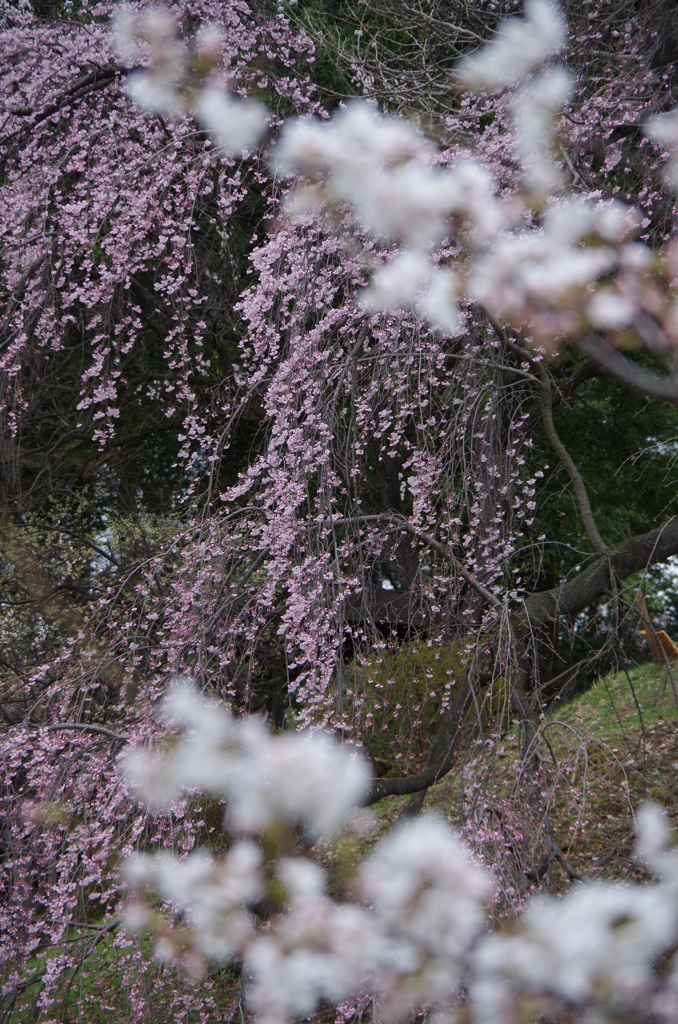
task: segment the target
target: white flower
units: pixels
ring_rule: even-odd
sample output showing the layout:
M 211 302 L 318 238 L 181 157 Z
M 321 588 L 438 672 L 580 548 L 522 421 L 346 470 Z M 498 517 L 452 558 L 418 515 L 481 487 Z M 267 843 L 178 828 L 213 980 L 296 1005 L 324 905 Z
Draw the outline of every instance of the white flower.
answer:
M 173 742 L 124 752 L 120 760 L 125 780 L 138 795 L 153 807 L 168 807 L 185 789 L 202 789 L 218 796 L 227 796 L 230 792 L 230 782 L 240 757 L 240 734 L 237 724 L 223 707 L 215 702 L 205 700 L 184 676 L 173 683 L 162 705 L 162 715 L 169 725 L 181 726 L 184 734 Z
M 665 180 L 672 188 L 678 188 L 678 160 L 676 156 L 678 149 L 678 107 L 670 111 L 656 116 L 649 121 L 646 128 L 646 133 L 650 139 L 665 149 L 672 155 L 668 163 L 665 170 Z
M 196 99 L 196 116 L 204 128 L 213 135 L 219 152 L 231 155 L 239 155 L 255 147 L 261 139 L 268 124 L 269 114 L 265 106 L 257 101 L 249 99 L 243 100 L 236 100 L 225 91 L 211 84 L 200 90 Z
M 209 737 L 211 742 L 234 738 L 236 730 L 235 722 L 227 712 L 224 706 L 213 700 L 207 700 L 197 690 L 190 677 L 183 675 L 175 678 L 162 702 L 161 711 L 163 720 L 170 725 L 180 727 L 185 730 L 198 730 L 203 738 Z
M 364 159 L 372 163 L 376 161 L 387 167 L 412 159 L 429 161 L 434 152 L 432 145 L 418 129 L 402 118 L 382 116 L 373 106 L 361 101 L 353 101 L 335 115 L 332 122 L 339 138 L 345 161 L 360 162 Z
M 635 856 L 670 887 L 669 891 L 675 891 L 678 886 L 678 851 L 671 849 L 671 835 L 668 821 L 665 814 L 659 806 L 647 800 L 636 813 L 636 820 L 638 832 L 635 851 Z
M 548 0 L 525 0 L 525 18 L 512 17 L 501 22 L 494 38 L 479 50 L 464 59 L 457 65 L 456 72 L 461 84 L 470 89 L 478 91 L 493 91 L 502 89 L 523 77 L 551 56 L 559 52 L 565 44 L 567 36 L 566 24 L 558 6 Z
M 137 58 L 141 52 L 150 51 L 156 60 L 162 59 L 163 63 L 184 53 L 178 38 L 178 29 L 176 21 L 164 7 L 151 7 L 143 13 L 139 13 L 127 4 L 122 4 L 115 11 L 112 18 L 114 45 L 119 55 L 125 60 L 131 60 Z
M 668 112 L 657 115 L 648 121 L 646 128 L 646 134 L 653 141 L 670 151 L 678 148 L 678 107 L 677 107 Z
M 589 200 L 584 198 L 567 198 L 552 202 L 548 206 L 543 217 L 544 231 L 549 237 L 562 244 L 569 245 L 578 242 L 593 233 L 594 204 Z
M 206 22 L 201 25 L 196 34 L 195 41 L 195 47 L 197 52 L 200 56 L 209 60 L 215 63 L 221 57 L 226 36 L 224 28 L 220 25 L 214 22 Z
M 318 897 L 324 893 L 325 887 L 325 875 L 323 870 L 318 864 L 303 858 L 285 858 L 279 863 L 277 873 L 292 901 L 298 901 L 303 898 Z
M 517 145 L 525 182 L 530 189 L 538 193 L 547 194 L 554 190 L 561 182 L 562 177 L 560 167 L 555 163 L 552 154 L 554 119 L 571 97 L 574 86 L 574 76 L 566 68 L 558 67 L 529 82 L 519 90 L 513 101 L 512 106 L 517 139 Z
M 309 833 L 315 837 L 332 832 L 343 825 L 352 809 L 359 804 L 369 788 L 370 776 L 365 759 L 325 735 L 317 733 L 286 733 L 273 737 L 258 723 L 248 720 L 240 727 L 245 754 L 229 784 L 230 796 L 228 819 L 234 829 L 248 833 L 258 833 L 276 820 L 304 825 Z
M 162 807 L 170 805 L 176 798 L 181 788 L 181 784 L 170 767 L 165 752 L 155 747 L 140 748 L 126 751 L 119 758 L 122 777 L 133 793 L 152 807 Z
M 453 270 L 446 268 L 434 269 L 429 276 L 427 288 L 422 295 L 417 298 L 416 309 L 430 324 L 444 335 L 453 336 L 462 331 L 463 325 L 457 300 L 462 290 L 460 279 Z
M 126 930 L 135 933 L 142 931 L 150 922 L 151 916 L 148 907 L 139 901 L 132 901 L 123 909 L 123 925 Z
M 638 212 L 617 200 L 602 201 L 598 202 L 582 197 L 564 199 L 550 203 L 544 215 L 544 231 L 550 237 L 562 243 L 575 243 L 589 236 L 595 236 L 607 243 L 613 244 L 621 242 L 636 231 L 640 222 Z
M 457 300 L 462 290 L 459 277 L 452 269 L 435 267 L 423 252 L 404 250 L 376 270 L 369 285 L 361 294 L 361 305 L 368 309 L 393 310 L 412 308 L 435 328 L 448 335 L 454 335 L 462 328 Z
M 125 754 L 121 761 L 123 771 L 129 783 L 150 803 L 166 807 L 185 789 L 197 789 L 229 799 L 228 818 L 235 830 L 257 834 L 276 820 L 305 825 L 314 837 L 333 831 L 344 823 L 350 811 L 361 801 L 369 786 L 370 774 L 365 759 L 329 737 L 318 733 L 288 733 L 272 737 L 261 719 L 250 718 L 238 723 L 219 704 L 205 700 L 186 679 L 180 679 L 171 688 L 162 708 L 165 720 L 184 729 L 183 735 L 163 748 L 137 749 Z
M 112 17 L 115 46 L 122 58 L 129 61 L 147 56 L 150 68 L 133 72 L 126 79 L 125 88 L 132 99 L 143 108 L 163 115 L 174 116 L 182 113 L 182 101 L 177 89 L 177 83 L 184 73 L 186 55 L 184 46 L 178 37 L 177 23 L 170 13 L 162 7 L 152 7 L 142 14 L 137 13 L 124 4 Z
M 447 235 L 449 214 L 460 207 L 463 200 L 453 174 L 440 172 L 416 163 L 407 163 L 389 172 L 378 171 L 364 174 L 353 190 L 352 195 L 359 221 L 377 236 L 400 239 L 407 245 L 418 247 L 430 246 L 442 240 Z M 332 179 L 333 187 L 337 183 Z
M 621 267 L 635 274 L 641 274 L 651 270 L 653 259 L 653 254 L 651 249 L 647 246 L 639 242 L 631 242 L 620 248 L 619 255 L 619 263 Z
M 386 992 L 392 986 L 389 976 L 411 975 L 408 986 L 414 995 L 433 1000 L 449 996 L 461 979 L 465 955 L 484 924 L 484 905 L 493 893 L 493 886 L 488 873 L 472 863 L 468 853 L 443 820 L 434 816 L 426 816 L 394 831 L 361 868 L 360 881 L 362 893 L 371 902 L 375 915 L 389 938 L 385 951 L 386 957 L 382 967 L 382 984 Z
M 375 108 L 361 101 L 352 101 L 334 115 L 330 122 L 321 122 L 315 119 L 292 119 L 285 124 L 274 150 L 275 166 L 279 173 L 289 176 L 299 172 L 311 178 L 332 173 L 338 194 L 347 200 L 353 192 L 354 185 L 365 168 L 388 168 L 410 160 L 429 163 L 435 150 L 417 129 L 402 119 L 382 116 Z
M 168 73 L 139 71 L 128 75 L 125 84 L 125 89 L 133 101 L 146 110 L 167 116 L 179 116 L 182 112 L 182 105 L 181 98 L 177 90 L 174 74 Z
M 337 905 L 324 895 L 324 873 L 320 867 L 304 860 L 287 861 L 281 863 L 279 873 L 287 889 L 290 902 L 286 914 L 274 923 L 271 932 L 256 939 L 247 950 L 244 964 L 254 980 L 248 991 L 248 1000 L 261 1020 L 270 1023 L 284 1021 L 295 1015 L 307 1016 L 315 1010 L 322 999 L 335 1003 L 356 993 L 364 984 L 377 963 L 382 951 L 382 939 L 371 914 L 359 907 L 347 904 Z
M 532 902 L 514 934 L 493 934 L 481 942 L 474 957 L 475 982 L 472 987 L 475 1019 L 487 1024 L 506 1019 L 506 1009 L 513 997 L 523 993 L 546 994 L 567 1004 L 588 1005 L 598 998 L 612 1009 L 643 998 L 657 956 L 674 942 L 677 933 L 675 908 L 659 886 L 625 886 L 599 883 L 574 887 L 562 899 L 544 898 Z
M 587 315 L 592 325 L 599 329 L 621 330 L 631 324 L 638 312 L 638 306 L 632 299 L 610 288 L 602 288 L 596 293 L 587 306 Z
M 481 255 L 474 263 L 468 276 L 467 289 L 469 295 L 497 316 L 521 316 L 531 308 L 556 310 L 561 302 L 574 291 L 580 291 L 613 268 L 616 261 L 615 251 L 604 246 L 588 247 L 568 244 L 553 236 L 548 224 L 544 231 L 523 232 L 507 235 L 498 242 L 493 249 Z
M 124 60 L 132 59 L 136 54 L 137 41 L 136 36 L 137 15 L 128 4 L 121 4 L 116 9 L 111 19 L 114 47 L 119 57 Z
M 422 289 L 432 270 L 431 263 L 423 253 L 407 249 L 400 252 L 390 261 L 381 265 L 374 273 L 369 286 L 361 292 L 360 302 L 365 308 L 379 310 L 396 310 L 411 307 Z
M 451 212 L 460 213 L 467 223 L 467 233 L 470 246 L 482 245 L 493 239 L 507 226 L 508 218 L 507 211 L 496 198 L 497 183 L 489 168 L 476 159 L 466 157 L 457 161 L 451 171 L 460 197 L 458 204 L 451 208 Z
M 283 130 L 275 148 L 275 167 L 280 174 L 289 175 L 299 172 L 312 179 L 325 181 L 326 199 L 354 204 L 360 222 L 376 234 L 403 239 L 410 244 L 430 244 L 444 237 L 446 230 L 446 213 L 449 206 L 449 177 L 431 168 L 434 151 L 431 145 L 417 129 L 403 120 L 383 116 L 363 102 L 352 102 L 325 124 L 309 119 L 291 121 Z
M 311 178 L 325 175 L 333 165 L 339 153 L 339 148 L 336 130 L 333 125 L 323 124 L 316 119 L 306 118 L 294 118 L 285 123 L 273 151 L 273 162 L 278 173 L 283 176 L 290 176 L 299 173 Z
M 594 223 L 595 231 L 602 240 L 612 244 L 621 242 L 636 232 L 640 226 L 641 218 L 639 211 L 628 206 L 616 200 L 597 203 L 594 210 Z
M 135 888 L 151 884 L 155 891 L 184 913 L 193 931 L 195 947 L 207 956 L 216 960 L 228 960 L 239 952 L 252 933 L 252 917 L 246 907 L 262 898 L 264 889 L 261 873 L 262 851 L 254 843 L 237 843 L 223 858 L 215 859 L 202 849 L 179 860 L 165 852 L 156 856 L 136 855 L 125 863 L 125 878 Z M 132 923 L 140 923 L 139 913 L 132 913 Z

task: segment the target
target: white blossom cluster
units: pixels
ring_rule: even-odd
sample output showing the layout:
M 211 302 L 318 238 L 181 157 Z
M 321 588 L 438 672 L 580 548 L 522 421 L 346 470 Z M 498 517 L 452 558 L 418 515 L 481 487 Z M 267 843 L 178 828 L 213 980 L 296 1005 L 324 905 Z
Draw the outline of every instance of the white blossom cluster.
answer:
M 276 171 L 289 177 L 300 173 L 312 184 L 297 190 L 287 208 L 290 214 L 305 213 L 319 205 L 350 204 L 360 225 L 379 238 L 397 242 L 400 249 L 393 260 L 378 267 L 369 288 L 363 292 L 362 301 L 367 308 L 384 309 L 412 308 L 438 328 L 452 335 L 459 330 L 457 299 L 464 287 L 457 273 L 451 268 L 435 266 L 428 253 L 449 234 L 451 218 L 473 225 L 473 235 L 489 237 L 503 225 L 505 218 L 496 197 L 493 179 L 478 161 L 461 160 L 454 168 L 446 169 L 435 166 L 435 150 L 416 127 L 403 120 L 383 116 L 366 103 L 354 101 L 338 112 L 329 122 L 299 118 L 285 124 L 274 152 Z
M 125 867 L 125 879 L 137 891 L 148 887 L 183 913 L 191 930 L 191 944 L 198 953 L 218 962 L 230 960 L 239 954 L 254 930 L 254 920 L 248 907 L 264 897 L 264 885 L 261 870 L 262 854 L 259 845 L 241 840 L 224 857 L 215 859 L 206 850 L 199 850 L 184 859 L 178 859 L 166 853 L 152 857 L 137 854 L 127 860 Z M 152 917 L 143 902 L 134 902 L 127 907 L 126 924 L 133 931 L 152 924 Z M 156 942 L 156 952 L 160 959 L 171 961 L 181 952 L 174 933 L 166 930 Z
M 375 987 L 384 1001 L 385 1015 L 394 1018 L 405 1016 L 422 1005 L 445 1005 L 456 996 L 467 972 L 470 954 L 474 943 L 484 928 L 484 908 L 494 893 L 494 886 L 488 873 L 473 864 L 467 851 L 441 818 L 427 816 L 406 827 L 397 829 L 379 845 L 360 871 L 360 891 L 371 907 L 373 917 L 386 940 Z
M 312 1014 L 322 1002 L 335 1004 L 368 992 L 375 994 L 384 1020 L 399 1020 L 426 1006 L 448 1015 L 464 997 L 477 1024 L 506 1024 L 535 1015 L 608 1022 L 676 1019 L 678 997 L 678 854 L 670 850 L 667 824 L 658 808 L 646 805 L 639 814 L 637 856 L 660 881 L 641 885 L 578 883 L 561 898 L 535 897 L 512 927 L 487 934 L 486 909 L 495 889 L 490 873 L 477 865 L 443 819 L 429 815 L 397 828 L 356 868 L 342 903 L 328 896 L 325 868 L 310 857 L 308 848 L 290 842 L 295 827 L 311 837 L 344 825 L 365 793 L 367 770 L 360 760 L 326 737 L 295 734 L 269 735 L 260 723 L 237 722 L 182 681 L 173 688 L 165 704 L 165 721 L 182 730 L 163 754 L 128 753 L 123 760 L 129 777 L 156 800 L 199 787 L 228 799 L 227 821 L 236 835 L 228 851 L 217 858 L 202 848 L 181 858 L 138 853 L 126 860 L 125 875 L 134 894 L 125 919 L 129 930 L 149 929 L 155 937 L 157 955 L 199 971 L 206 961 L 239 960 L 246 974 L 250 1006 L 264 1024 L 279 1024 Z M 176 909 L 175 919 L 155 908 L 158 899 Z M 157 787 L 160 775 L 168 780 L 164 790 Z
M 524 18 L 512 17 L 501 23 L 493 40 L 457 65 L 457 78 L 461 85 L 475 92 L 496 92 L 518 84 L 512 100 L 516 146 L 526 188 L 536 194 L 548 195 L 562 184 L 560 168 L 552 155 L 554 121 L 571 97 L 575 85 L 572 73 L 562 67 L 548 68 L 541 73 L 537 73 L 544 63 L 562 51 L 567 40 L 567 28 L 559 7 L 550 0 L 526 0 Z
M 576 885 L 561 899 L 542 897 L 534 900 L 524 913 L 514 934 L 489 935 L 477 949 L 471 998 L 476 1019 L 484 1024 L 502 1024 L 513 1017 L 517 1007 L 536 1007 L 547 1016 L 586 1015 L 587 1019 L 614 1020 L 674 1019 L 678 1008 L 678 960 L 674 952 L 678 941 L 678 856 L 668 850 L 669 833 L 664 816 L 654 804 L 642 807 L 638 816 L 639 836 L 635 855 L 662 879 L 661 885 L 626 885 L 604 882 Z M 671 958 L 657 971 L 667 953 Z
M 678 189 L 678 107 L 670 111 L 656 116 L 649 121 L 646 128 L 647 135 L 653 141 L 664 148 L 668 153 L 670 158 L 666 168 L 665 177 L 668 184 L 674 189 Z
M 554 201 L 546 208 L 540 229 L 506 232 L 474 262 L 467 279 L 468 294 L 497 318 L 523 324 L 540 340 L 579 333 L 588 326 L 619 330 L 630 325 L 643 305 L 643 276 L 649 273 L 652 261 L 651 249 L 631 239 L 639 224 L 636 212 L 617 201 L 598 201 L 576 197 Z M 607 276 L 610 282 L 593 290 L 593 284 Z
M 490 42 L 459 62 L 455 76 L 458 87 L 481 93 L 508 90 L 520 185 L 511 195 L 502 194 L 489 168 L 469 155 L 442 167 L 435 147 L 411 121 L 383 115 L 365 102 L 353 101 L 340 108 L 329 121 L 295 117 L 284 124 L 270 152 L 274 173 L 297 181 L 286 206 L 289 217 L 322 210 L 351 210 L 356 224 L 395 249 L 371 269 L 371 282 L 359 298 L 365 309 L 390 311 L 410 309 L 436 329 L 451 336 L 463 330 L 460 301 L 479 303 L 489 314 L 525 331 L 535 342 L 552 349 L 561 338 L 578 338 L 590 329 L 623 333 L 648 316 L 656 322 L 660 347 L 678 344 L 678 303 L 653 286 L 651 252 L 631 239 L 641 219 L 622 204 L 560 198 L 565 184 L 557 134 L 558 118 L 574 92 L 575 81 L 569 69 L 553 62 L 567 45 L 567 25 L 555 0 L 525 0 L 524 16 L 502 21 Z M 261 102 L 235 98 L 219 77 L 220 33 L 217 26 L 204 26 L 189 47 L 179 40 L 173 19 L 161 9 L 151 8 L 141 16 L 123 7 L 114 22 L 119 53 L 145 57 L 149 66 L 128 76 L 128 89 L 137 103 L 170 116 L 191 112 L 225 155 L 245 155 L 261 141 L 271 117 Z M 673 111 L 650 120 L 647 134 L 670 153 L 666 180 L 678 187 L 678 112 Z M 459 255 L 441 262 L 435 251 L 453 240 Z
M 167 854 L 135 854 L 125 862 L 125 879 L 136 894 L 126 913 L 129 929 L 150 928 L 155 934 L 157 954 L 163 959 L 182 959 L 192 968 L 202 957 L 220 962 L 240 958 L 250 978 L 249 999 L 261 1020 L 275 1024 L 313 1012 L 322 1000 L 336 1003 L 370 987 L 382 995 L 393 1017 L 430 1000 L 442 1001 L 456 992 L 464 976 L 467 953 L 484 925 L 483 905 L 492 893 L 492 884 L 441 820 L 428 817 L 394 833 L 356 873 L 354 900 L 339 904 L 326 895 L 325 869 L 305 856 L 285 857 L 294 828 L 312 839 L 338 830 L 366 794 L 370 776 L 364 760 L 323 734 L 270 734 L 259 720 L 237 721 L 216 704 L 207 701 L 185 680 L 177 681 L 163 704 L 165 724 L 180 729 L 162 748 L 142 748 L 126 753 L 121 764 L 135 792 L 157 805 L 169 806 L 185 790 L 200 790 L 227 800 L 226 822 L 239 837 L 224 856 L 216 858 L 201 849 L 179 860 Z M 181 913 L 181 926 L 173 925 L 151 910 L 153 893 Z M 275 913 L 265 929 L 257 928 L 256 908 L 268 901 L 278 904 L 283 890 L 282 912 Z
M 224 708 L 201 697 L 187 680 L 177 680 L 163 703 L 163 717 L 168 725 L 182 728 L 181 736 L 165 748 L 139 748 L 125 756 L 124 766 L 128 782 L 142 799 L 155 806 L 168 807 L 186 789 L 198 790 L 227 800 L 229 827 L 241 834 L 259 834 L 275 821 L 301 826 L 313 839 L 331 833 L 344 823 L 347 813 L 359 804 L 369 785 L 369 773 L 365 760 L 322 733 L 287 733 L 272 738 L 262 720 L 252 717 L 237 722 Z
M 526 0 L 524 7 L 524 18 L 512 17 L 502 22 L 492 41 L 457 64 L 457 74 L 461 82 L 471 90 L 499 91 L 521 79 L 549 58 L 562 50 L 567 38 L 566 24 L 557 5 L 549 0 Z
M 128 94 L 141 107 L 166 116 L 181 116 L 192 111 L 203 128 L 211 135 L 218 150 L 225 155 L 243 155 L 255 148 L 265 133 L 269 120 L 269 113 L 263 104 L 249 98 L 243 100 L 235 98 L 226 86 L 215 77 L 201 77 L 195 80 L 194 67 L 215 68 L 219 62 L 223 33 L 219 26 L 211 24 L 201 27 L 190 50 L 179 38 L 176 22 L 164 8 L 153 7 L 140 14 L 123 5 L 117 9 L 113 23 L 116 50 L 124 60 L 147 58 L 148 66 L 128 75 L 126 85 Z

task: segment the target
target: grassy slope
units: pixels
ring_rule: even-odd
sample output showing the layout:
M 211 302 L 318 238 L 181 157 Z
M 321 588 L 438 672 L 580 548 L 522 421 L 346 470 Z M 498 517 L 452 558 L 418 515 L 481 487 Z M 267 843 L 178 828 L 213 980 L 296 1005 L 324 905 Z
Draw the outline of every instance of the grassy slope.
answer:
M 673 820 L 678 819 L 678 708 L 668 670 L 648 664 L 600 679 L 591 689 L 566 705 L 551 710 L 541 721 L 539 751 L 542 761 L 541 795 L 549 808 L 549 817 L 557 840 L 571 865 L 587 877 L 625 877 L 638 871 L 633 864 L 634 808 L 645 799 L 654 799 L 664 806 Z M 515 729 L 497 744 L 494 759 L 487 768 L 488 788 L 473 805 L 472 787 L 461 771 L 432 790 L 425 805 L 460 820 L 463 800 L 467 818 L 469 809 L 478 817 L 478 806 L 511 805 L 519 816 L 526 790 L 516 788 L 520 737 Z M 563 884 L 549 879 L 556 890 Z M 674 665 L 674 676 L 678 676 L 678 665 Z

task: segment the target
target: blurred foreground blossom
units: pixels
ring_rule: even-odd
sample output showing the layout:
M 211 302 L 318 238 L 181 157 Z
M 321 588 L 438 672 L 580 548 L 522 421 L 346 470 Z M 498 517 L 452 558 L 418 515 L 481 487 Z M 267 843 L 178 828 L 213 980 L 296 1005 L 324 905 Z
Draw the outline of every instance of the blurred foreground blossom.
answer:
M 668 152 L 670 157 L 665 172 L 665 179 L 668 185 L 674 189 L 678 189 L 678 108 L 673 108 L 672 110 L 658 115 L 651 119 L 646 126 L 646 133 L 650 139 Z
M 503 88 L 522 78 L 550 57 L 561 51 L 567 39 L 566 25 L 559 7 L 548 0 L 525 0 L 525 18 L 513 17 L 501 22 L 496 34 L 491 42 L 457 64 L 456 75 L 460 83 L 467 88 L 478 91 L 495 91 Z
M 163 715 L 168 724 L 182 729 L 181 735 L 164 749 L 138 749 L 125 755 L 124 764 L 128 780 L 142 798 L 155 805 L 168 806 L 184 790 L 199 789 L 228 801 L 228 822 L 235 831 L 253 835 L 262 832 L 275 821 L 303 826 L 313 838 L 330 833 L 343 825 L 350 812 L 361 802 L 369 786 L 370 774 L 363 756 L 321 733 L 288 733 L 272 736 L 261 719 L 251 718 L 237 722 L 224 708 L 203 698 L 186 679 L 176 681 L 163 704 Z
M 116 50 L 123 59 L 136 63 L 146 60 L 148 67 L 134 71 L 126 77 L 126 89 L 131 98 L 141 107 L 159 114 L 178 117 L 184 110 L 177 86 L 185 72 L 186 48 L 179 38 L 177 22 L 164 7 L 152 7 L 142 13 L 135 12 L 128 5 L 122 5 L 113 16 L 113 33 Z
M 618 333 L 628 345 L 632 328 L 653 348 L 671 350 L 678 342 L 678 318 L 660 266 L 634 258 L 643 247 L 631 240 L 640 225 L 640 215 L 619 203 L 557 197 L 567 183 L 558 130 L 560 116 L 576 89 L 572 72 L 552 62 L 567 43 L 567 26 L 559 6 L 551 0 L 526 0 L 523 16 L 502 20 L 490 42 L 457 64 L 456 81 L 464 87 L 481 92 L 511 89 L 510 104 L 519 184 L 508 195 L 485 164 L 462 152 L 448 166 L 414 121 L 381 113 L 375 105 L 355 100 L 342 105 L 328 120 L 295 117 L 283 124 L 269 156 L 275 174 L 297 179 L 284 202 L 289 218 L 327 211 L 344 223 L 348 211 L 358 229 L 399 248 L 393 257 L 370 255 L 372 281 L 359 297 L 364 309 L 378 311 L 411 310 L 443 335 L 454 336 L 464 331 L 459 302 L 467 299 L 552 352 L 562 338 L 583 339 L 590 329 L 605 331 L 612 345 Z M 212 24 L 204 25 L 186 45 L 179 38 L 176 23 L 166 11 L 154 7 L 139 15 L 123 7 L 114 20 L 118 51 L 145 60 L 148 66 L 129 75 L 127 88 L 138 103 L 161 114 L 193 113 L 223 156 L 247 156 L 263 139 L 272 116 L 259 101 L 234 97 L 224 86 L 222 29 Z M 669 150 L 668 180 L 677 185 L 678 115 L 673 111 L 651 119 L 646 129 L 651 139 Z
M 237 99 L 211 77 L 211 72 L 220 64 L 223 33 L 219 26 L 212 24 L 202 26 L 188 48 L 179 38 L 177 22 L 164 7 L 153 7 L 140 14 L 124 5 L 115 14 L 113 20 L 114 43 L 118 52 L 125 60 L 147 60 L 147 67 L 133 71 L 126 79 L 126 89 L 131 98 L 144 109 L 167 116 L 180 116 L 192 110 L 201 126 L 210 134 L 221 155 L 240 156 L 254 149 L 260 142 L 266 130 L 270 115 L 263 103 L 250 99 Z
M 223 857 L 215 859 L 202 849 L 180 860 L 166 853 L 155 856 L 134 855 L 125 862 L 124 873 L 128 884 L 135 889 L 150 888 L 185 914 L 185 919 L 192 933 L 193 944 L 197 951 L 212 960 L 225 961 L 237 955 L 253 931 L 253 918 L 247 907 L 261 899 L 264 893 L 261 849 L 255 843 L 239 842 Z M 132 905 L 132 916 L 126 920 L 129 930 L 136 930 L 147 923 L 147 918 L 138 915 L 139 903 Z
M 361 304 L 367 309 L 395 310 L 413 308 L 432 325 L 450 336 L 459 332 L 462 324 L 456 299 L 461 291 L 461 283 L 455 272 L 447 268 L 436 268 L 424 253 L 406 250 L 398 254 L 392 261 L 382 264 L 375 272 L 368 288 L 364 289 L 361 295 Z
M 275 924 L 274 929 L 259 936 L 247 949 L 245 963 L 253 978 L 247 997 L 264 1024 L 276 1024 L 298 1015 L 306 1016 L 314 1012 L 321 1000 L 337 1003 L 353 995 L 367 983 L 381 956 L 385 940 L 372 913 L 358 905 L 336 903 L 325 894 L 325 873 L 320 866 L 302 858 L 281 860 L 277 873 L 287 892 L 288 900 L 286 912 Z
M 604 1021 L 645 1019 L 661 1009 L 676 1013 L 675 986 L 658 975 L 655 967 L 662 955 L 673 951 L 678 937 L 678 907 L 675 884 L 678 879 L 676 854 L 667 854 L 668 830 L 658 808 L 647 804 L 638 815 L 639 835 L 636 854 L 661 874 L 667 872 L 673 885 L 629 885 L 602 882 L 577 885 L 561 898 L 539 897 L 530 904 L 512 933 L 491 935 L 480 944 L 475 956 L 472 995 L 474 1019 L 483 1024 L 500 1024 L 513 1019 L 517 1008 L 538 1005 L 545 1016 L 579 1016 L 586 1011 L 589 1018 Z
M 422 1004 L 445 1002 L 454 996 L 467 971 L 469 952 L 485 924 L 485 906 L 494 894 L 492 879 L 486 870 L 473 863 L 468 852 L 443 819 L 430 815 L 400 827 L 382 842 L 360 870 L 360 890 L 369 901 L 380 928 L 387 939 L 377 981 L 389 1017 L 401 1017 Z
M 309 843 L 295 847 L 290 826 L 304 826 L 310 839 L 341 827 L 364 794 L 368 779 L 365 763 L 326 736 L 292 733 L 272 736 L 259 719 L 236 721 L 217 704 L 204 700 L 186 679 L 174 684 L 162 708 L 167 725 L 182 732 L 155 753 L 138 752 L 125 758 L 129 776 L 155 796 L 162 790 L 168 800 L 181 786 L 227 798 L 230 830 L 254 837 L 235 841 L 220 857 L 199 849 L 180 859 L 167 853 L 134 855 L 125 862 L 123 872 L 133 895 L 124 920 L 129 931 L 151 930 L 159 958 L 178 961 L 198 975 L 209 961 L 238 961 L 244 967 L 250 1004 L 263 1024 L 281 1024 L 367 992 L 375 993 L 383 1020 L 399 1021 L 425 1006 L 450 1014 L 467 991 L 472 1019 L 484 1024 L 512 1024 L 536 1011 L 552 1018 L 635 1024 L 645 1020 L 673 1020 L 678 1006 L 678 855 L 670 849 L 667 822 L 651 804 L 639 811 L 637 856 L 659 879 L 658 883 L 630 885 L 603 882 L 575 885 L 563 897 L 535 897 L 509 929 L 487 934 L 486 909 L 496 891 L 491 874 L 477 864 L 443 819 L 432 814 L 396 827 L 355 871 L 341 901 L 329 895 L 326 868 L 309 856 Z M 152 903 L 158 898 L 171 905 L 175 916 L 159 913 Z
M 224 90 L 217 87 L 208 85 L 201 89 L 197 96 L 195 105 L 197 119 L 212 136 L 219 152 L 231 155 L 239 155 L 256 147 L 266 130 L 269 119 L 269 113 L 263 104 L 251 99 L 237 100 Z
M 562 184 L 563 177 L 560 165 L 553 158 L 554 128 L 557 117 L 571 98 L 575 85 L 574 75 L 565 68 L 557 67 L 529 82 L 518 91 L 512 102 L 516 141 L 525 183 L 527 187 L 537 193 L 548 195 Z

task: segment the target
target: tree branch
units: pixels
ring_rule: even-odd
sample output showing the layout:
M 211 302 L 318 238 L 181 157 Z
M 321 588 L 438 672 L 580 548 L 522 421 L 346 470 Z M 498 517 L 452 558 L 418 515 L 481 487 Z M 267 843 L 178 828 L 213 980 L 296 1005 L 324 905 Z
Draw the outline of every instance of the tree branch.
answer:
M 414 775 L 379 779 L 374 780 L 371 790 L 366 801 L 368 806 L 386 796 L 414 794 L 427 789 L 446 775 L 452 768 L 461 725 L 473 698 L 469 677 L 470 670 L 443 718 L 441 726 L 432 743 L 425 767 L 420 773 Z
M 420 540 L 437 552 L 450 562 L 461 577 L 485 600 L 493 607 L 499 609 L 503 607 L 502 602 L 466 569 L 450 548 L 437 541 L 433 536 L 409 523 L 405 518 L 392 512 L 338 519 L 334 520 L 334 526 L 353 524 L 357 521 L 366 522 L 375 522 L 382 521 L 391 522 L 393 530 L 408 533 Z
M 536 365 L 542 386 L 540 406 L 542 422 L 549 442 L 566 470 L 572 482 L 577 499 L 583 523 L 590 541 L 595 551 L 600 554 L 605 553 L 608 549 L 599 532 L 593 515 L 587 489 L 583 479 L 576 465 L 557 434 L 552 413 L 552 398 L 549 372 L 541 361 Z
M 678 379 L 672 376 L 666 377 L 646 369 L 626 358 L 623 354 L 593 335 L 589 335 L 578 342 L 580 349 L 616 378 L 647 395 L 671 401 L 678 402 Z
M 522 616 L 526 625 L 540 625 L 564 616 L 572 619 L 592 603 L 609 591 L 612 575 L 623 581 L 634 573 L 678 554 L 678 519 L 674 517 L 662 527 L 644 534 L 629 538 L 617 547 L 600 555 L 589 566 L 576 576 L 559 586 L 548 591 L 534 593 L 525 600 Z
M 118 68 L 97 68 L 74 83 L 57 96 L 55 100 L 39 112 L 27 107 L 17 107 L 10 111 L 13 115 L 31 118 L 30 123 L 19 128 L 2 139 L 4 144 L 45 120 L 58 111 L 64 103 L 72 103 L 89 93 L 105 87 L 118 76 L 128 73 L 122 69 Z
M 128 742 L 128 736 L 116 732 L 105 727 L 93 724 L 81 723 L 56 723 L 46 726 L 37 726 L 37 728 L 44 728 L 50 732 L 65 730 L 71 730 L 103 735 L 116 741 L 125 743 Z

